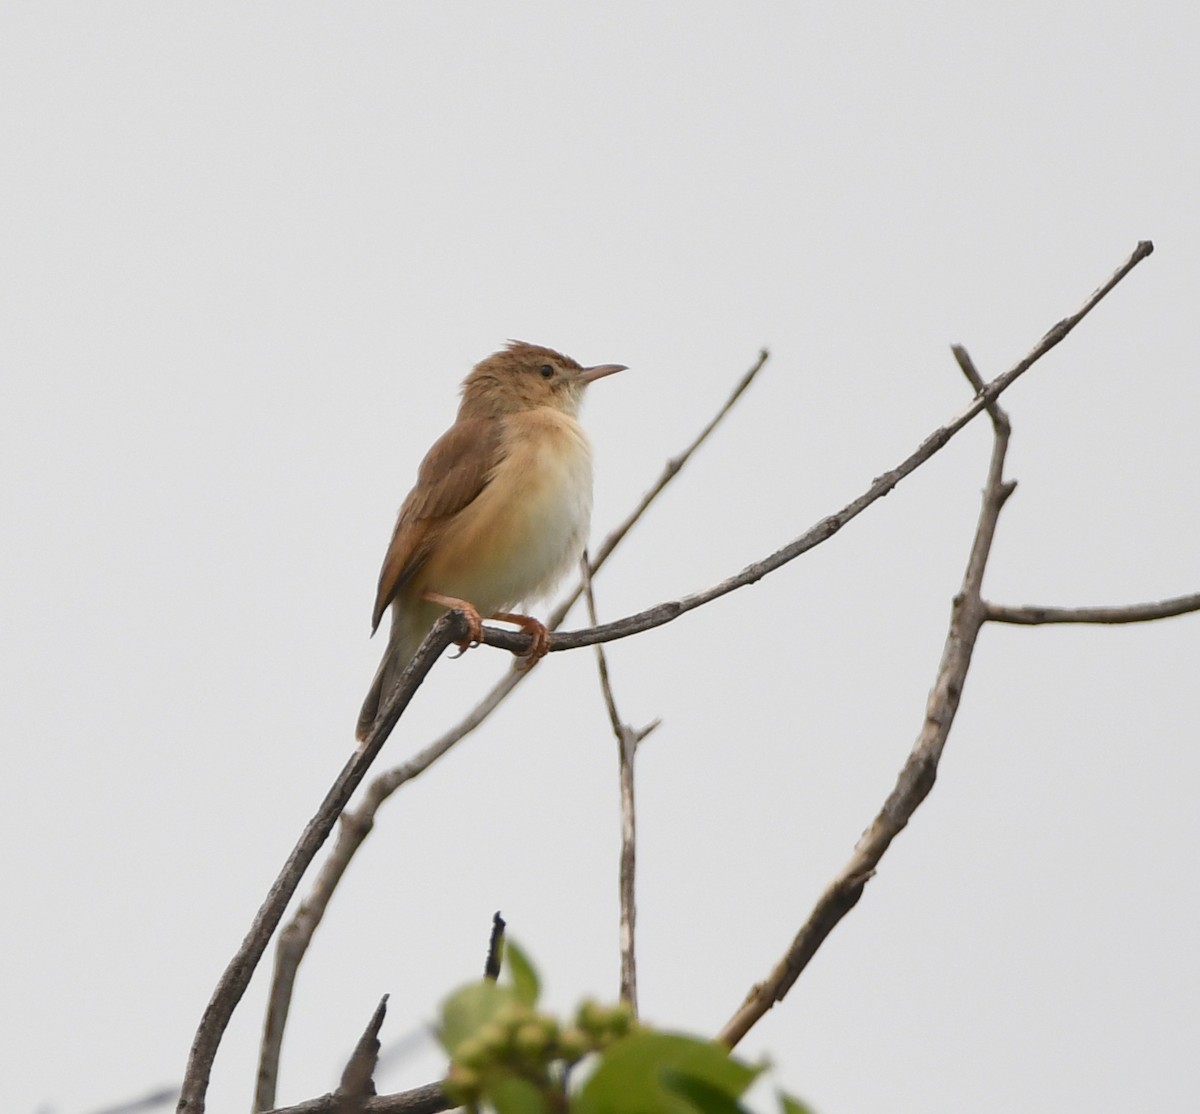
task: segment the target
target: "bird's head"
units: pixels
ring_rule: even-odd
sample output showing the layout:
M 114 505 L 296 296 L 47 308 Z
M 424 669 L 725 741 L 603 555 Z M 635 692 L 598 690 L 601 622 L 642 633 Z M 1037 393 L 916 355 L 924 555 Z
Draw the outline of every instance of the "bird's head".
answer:
M 482 360 L 464 380 L 460 417 L 489 417 L 549 406 L 573 416 L 577 414 L 585 387 L 595 380 L 625 369 L 625 365 L 613 364 L 583 367 L 575 360 L 549 348 L 518 341 L 510 341 L 506 348 Z

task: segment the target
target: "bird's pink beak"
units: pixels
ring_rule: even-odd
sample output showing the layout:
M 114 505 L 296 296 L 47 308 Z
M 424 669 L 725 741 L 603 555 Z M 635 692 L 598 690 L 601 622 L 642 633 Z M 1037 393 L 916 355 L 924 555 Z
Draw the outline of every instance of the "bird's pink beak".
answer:
M 605 364 L 582 369 L 578 379 L 586 384 L 607 376 L 627 369 L 627 365 L 613 364 Z

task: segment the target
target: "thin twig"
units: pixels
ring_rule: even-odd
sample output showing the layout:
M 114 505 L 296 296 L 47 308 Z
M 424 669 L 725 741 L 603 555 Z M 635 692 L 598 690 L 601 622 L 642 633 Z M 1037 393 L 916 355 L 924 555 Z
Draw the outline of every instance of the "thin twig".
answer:
M 376 1095 L 374 1078 L 380 1049 L 379 1034 L 386 1015 L 388 996 L 384 995 L 373 1014 L 343 1072 L 339 1086 L 334 1093 L 336 1114 L 360 1114 L 365 1109 L 364 1100 Z
M 332 896 L 357 851 L 372 830 L 376 812 L 398 787 L 422 774 L 466 736 L 482 724 L 530 672 L 511 668 L 463 720 L 406 762 L 378 776 L 370 784 L 356 810 L 344 813 L 335 845 L 323 863 L 311 892 L 279 935 L 260 1055 L 255 1110 L 266 1110 L 274 1105 L 283 1033 L 293 995 L 296 973 Z M 668 460 L 659 476 L 628 515 L 600 544 L 590 565 L 592 575 L 602 567 L 625 537 L 725 418 L 765 365 L 769 355 L 764 347 L 753 365 L 744 373 L 715 415 L 680 453 Z M 549 629 L 557 629 L 582 593 L 582 581 L 554 609 L 546 622 Z
M 659 605 L 615 621 L 586 629 L 553 634 L 549 650 L 562 651 L 628 637 L 670 623 L 684 614 L 757 581 L 825 541 L 882 497 L 941 449 L 976 416 L 990 407 L 993 402 L 1036 362 L 1060 343 L 1135 265 L 1154 251 L 1151 242 L 1143 240 L 1120 268 L 1075 313 L 1055 324 L 1020 362 L 984 386 L 969 407 L 951 421 L 933 432 L 900 464 L 876 478 L 862 495 L 765 559 L 756 562 L 708 589 Z M 485 626 L 484 642 L 517 653 L 527 653 L 531 645 L 531 635 Z
M 499 911 L 493 914 L 492 928 L 485 963 L 484 977 L 493 981 L 497 981 L 501 973 L 506 924 Z
M 888 799 L 855 848 L 851 858 L 823 894 L 787 950 L 763 983 L 757 984 L 717 1037 L 732 1048 L 776 1002 L 781 1001 L 836 924 L 856 905 L 881 858 L 933 787 L 938 764 L 959 704 L 975 643 L 985 617 L 981 594 L 982 581 L 1000 511 L 1014 487 L 1002 479 L 1009 434 L 1009 420 L 992 400 L 988 408 L 993 420 L 993 446 L 979 518 L 961 589 L 953 603 L 950 625 L 936 679 L 928 700 L 924 724 Z M 955 353 L 970 380 L 969 357 Z
M 635 934 L 636 920 L 635 886 L 636 866 L 636 815 L 634 785 L 634 759 L 640 735 L 618 715 L 604 647 L 598 643 L 595 647 L 601 688 L 611 726 L 618 744 L 621 837 L 619 863 L 619 910 L 620 998 L 629 1004 L 636 1017 L 637 1011 L 637 988 Z M 586 554 L 582 562 L 583 573 L 582 578 L 589 620 L 594 625 L 598 621 L 589 563 Z M 657 721 L 642 733 L 642 737 L 657 725 Z
M 1063 624 L 1128 624 L 1152 621 L 1200 611 L 1200 592 L 1153 602 L 1119 606 L 1101 606 L 1072 608 L 1033 606 L 1006 606 L 984 601 L 985 617 L 989 621 L 1020 625 Z

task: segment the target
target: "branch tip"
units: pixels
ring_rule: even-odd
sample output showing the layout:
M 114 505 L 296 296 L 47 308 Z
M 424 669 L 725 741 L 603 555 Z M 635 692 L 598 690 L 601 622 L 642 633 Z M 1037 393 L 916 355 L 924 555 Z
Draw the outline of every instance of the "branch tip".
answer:
M 501 972 L 506 925 L 500 911 L 496 911 L 493 916 L 491 930 L 485 964 L 484 977 L 493 981 L 497 980 Z

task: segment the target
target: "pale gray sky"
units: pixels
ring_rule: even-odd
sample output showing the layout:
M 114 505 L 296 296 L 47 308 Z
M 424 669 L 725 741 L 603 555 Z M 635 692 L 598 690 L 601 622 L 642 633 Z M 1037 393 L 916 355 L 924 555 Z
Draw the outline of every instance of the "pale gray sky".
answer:
M 585 415 L 597 458 L 595 536 L 601 536 L 708 417 L 765 343 L 774 355 L 760 382 L 596 584 L 608 619 L 720 580 L 838 508 L 969 400 L 947 345 L 964 342 L 986 376 L 1003 371 L 1147 237 L 1158 251 L 1005 399 L 1015 426 L 1009 471 L 1021 483 L 1001 522 L 986 594 L 1008 603 L 1128 603 L 1200 587 L 1200 382 L 1195 312 L 1200 289 L 1200 15 L 1192 4 L 289 4 L 9 3 L 0 8 L 0 435 L 3 916 L 0 1110 L 81 1114 L 179 1079 L 201 1009 L 288 849 L 344 761 L 381 645 L 366 638 L 374 583 L 395 511 L 471 364 L 514 336 L 631 369 L 594 387 Z M 773 1057 L 776 1079 L 827 1114 L 1184 1110 L 1200 1089 L 1200 885 L 1196 876 L 1200 617 L 1128 629 L 985 629 L 935 792 L 790 996 L 744 1043 Z M 703 1033 L 717 1029 L 774 962 L 886 794 L 917 732 L 970 539 L 990 441 L 982 422 L 831 543 L 754 587 L 610 651 L 620 708 L 632 722 L 665 721 L 639 759 L 641 998 L 648 1020 Z M 588 651 L 553 656 L 488 727 L 388 804 L 319 931 L 297 987 L 279 1097 L 292 1102 L 326 1091 L 380 994 L 392 993 L 385 1041 L 426 1024 L 444 992 L 477 973 L 495 908 L 540 964 L 551 1006 L 616 995 L 616 759 Z M 438 667 L 382 756 L 395 765 L 458 717 L 508 661 L 482 649 Z M 257 977 L 216 1063 L 210 1110 L 247 1110 L 266 981 Z M 433 1079 L 439 1065 L 428 1045 L 379 1080 L 389 1090 Z

